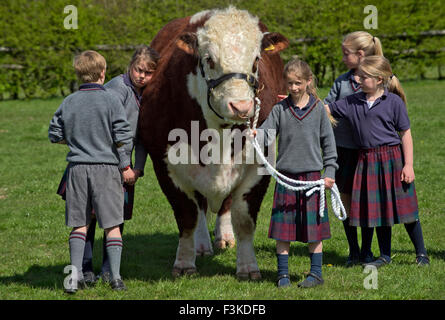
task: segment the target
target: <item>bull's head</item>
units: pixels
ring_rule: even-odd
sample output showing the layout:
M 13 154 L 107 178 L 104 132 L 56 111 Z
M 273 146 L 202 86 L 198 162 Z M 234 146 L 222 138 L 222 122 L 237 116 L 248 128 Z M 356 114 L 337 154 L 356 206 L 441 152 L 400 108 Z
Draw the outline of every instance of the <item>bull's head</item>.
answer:
M 254 114 L 254 98 L 260 85 L 258 81 L 258 73 L 261 54 L 273 54 L 285 49 L 288 45 L 287 39 L 279 33 L 261 33 L 259 26 L 258 18 L 252 16 L 246 11 L 238 10 L 232 7 L 223 11 L 215 11 L 201 28 L 195 33 L 185 32 L 178 38 L 177 46 L 187 53 L 197 57 L 197 75 L 189 75 L 188 84 L 189 92 L 196 98 L 203 109 L 204 116 L 209 120 L 220 122 L 228 122 L 243 123 Z

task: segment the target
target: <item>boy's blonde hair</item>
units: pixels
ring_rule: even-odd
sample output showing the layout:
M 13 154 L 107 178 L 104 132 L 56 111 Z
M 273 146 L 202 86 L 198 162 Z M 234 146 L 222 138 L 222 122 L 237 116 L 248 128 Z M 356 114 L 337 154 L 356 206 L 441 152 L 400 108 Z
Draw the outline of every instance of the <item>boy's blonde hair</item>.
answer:
M 148 69 L 151 70 L 156 70 L 157 65 L 160 58 L 158 52 L 154 49 L 148 46 L 142 46 L 135 51 L 130 62 L 128 67 L 128 71 L 136 64 L 140 63 L 141 62 L 145 63 Z
M 376 79 L 381 78 L 382 80 L 382 86 L 387 87 L 388 91 L 392 92 L 396 94 L 403 100 L 406 105 L 406 96 L 402 87 L 397 77 L 393 73 L 389 61 L 385 57 L 381 56 L 369 56 L 363 58 L 359 65 L 358 70 L 368 76 Z
M 364 31 L 357 31 L 348 34 L 344 37 L 343 44 L 346 48 L 353 52 L 357 52 L 359 50 L 363 50 L 365 56 L 376 55 L 383 56 L 383 52 L 381 42 L 379 38 L 373 36 L 369 33 Z
M 106 68 L 106 60 L 102 55 L 95 51 L 92 50 L 88 50 L 81 53 L 74 58 L 74 68 L 77 76 L 82 83 L 86 83 L 97 82 L 100 78 L 102 73 Z
M 306 81 L 312 80 L 310 84 L 307 87 L 307 93 L 313 95 L 317 100 L 321 100 L 320 99 L 317 94 L 316 79 L 310 67 L 306 62 L 302 60 L 296 55 L 291 58 L 291 60 L 284 66 L 283 76 L 285 77 L 289 74 L 293 74 L 297 76 L 297 77 Z

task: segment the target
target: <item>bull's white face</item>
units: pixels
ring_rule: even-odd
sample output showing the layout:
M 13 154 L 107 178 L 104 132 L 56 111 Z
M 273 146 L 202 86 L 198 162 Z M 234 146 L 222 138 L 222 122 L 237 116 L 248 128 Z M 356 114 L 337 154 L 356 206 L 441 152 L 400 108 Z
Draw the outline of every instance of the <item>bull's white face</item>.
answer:
M 257 77 L 258 70 L 257 66 L 260 55 L 262 34 L 258 26 L 258 19 L 252 16 L 246 11 L 241 11 L 234 8 L 229 8 L 222 11 L 216 11 L 197 32 L 199 56 L 207 79 L 217 79 L 227 73 L 241 73 Z M 223 82 L 213 89 L 210 99 L 210 103 L 217 113 L 227 120 L 242 123 L 248 118 L 253 116 L 255 90 L 245 80 L 232 78 Z M 207 85 L 200 75 L 199 69 L 196 86 L 191 90 L 198 90 L 194 94 L 202 107 L 206 119 L 217 120 L 217 116 L 207 107 Z

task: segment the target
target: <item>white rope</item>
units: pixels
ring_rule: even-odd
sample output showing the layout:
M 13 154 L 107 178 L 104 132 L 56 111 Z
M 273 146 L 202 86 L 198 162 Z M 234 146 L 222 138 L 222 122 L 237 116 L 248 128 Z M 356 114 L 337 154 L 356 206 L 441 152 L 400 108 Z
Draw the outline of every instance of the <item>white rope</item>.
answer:
M 292 179 L 280 173 L 269 163 L 264 155 L 258 142 L 254 136 L 252 139 L 252 144 L 260 157 L 260 158 L 270 175 L 275 178 L 278 183 L 288 189 L 294 191 L 302 191 L 309 190 L 304 194 L 308 197 L 312 195 L 316 191 L 320 191 L 320 204 L 319 213 L 320 217 L 324 217 L 325 201 L 325 187 L 324 180 L 322 179 L 315 181 L 301 181 Z M 335 215 L 339 220 L 344 221 L 347 217 L 346 211 L 341 200 L 337 185 L 335 183 L 331 189 L 331 203 Z M 255 96 L 256 106 L 254 120 L 252 128 L 250 126 L 250 118 L 247 122 L 250 131 L 255 130 L 258 122 L 261 101 Z M 289 183 L 295 184 L 291 186 Z

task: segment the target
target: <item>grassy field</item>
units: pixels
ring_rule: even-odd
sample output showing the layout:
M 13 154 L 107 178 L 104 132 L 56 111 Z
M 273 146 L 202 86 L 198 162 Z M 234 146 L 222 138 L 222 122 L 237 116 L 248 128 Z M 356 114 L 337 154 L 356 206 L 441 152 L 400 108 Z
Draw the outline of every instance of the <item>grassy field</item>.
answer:
M 66 146 L 51 144 L 47 137 L 48 124 L 61 99 L 0 102 L 0 299 L 213 299 L 234 299 L 238 300 L 267 299 L 445 299 L 445 195 L 444 191 L 445 181 L 445 83 L 439 81 L 407 82 L 403 85 L 407 93 L 414 140 L 416 185 L 426 246 L 431 259 L 431 267 L 419 268 L 414 263 L 416 254 L 403 225 L 393 227 L 393 263 L 378 271 L 378 289 L 365 290 L 363 283 L 366 275 L 360 266 L 346 269 L 344 265 L 348 251 L 342 225 L 330 211 L 332 238 L 324 242 L 323 271 L 325 286 L 302 291 L 295 286 L 280 291 L 275 287 L 276 271 L 275 242 L 267 237 L 274 188 L 272 183 L 261 206 L 255 239 L 255 249 L 263 280 L 259 282 L 238 282 L 235 276 L 236 253 L 234 249 L 216 252 L 214 256 L 197 258 L 198 275 L 173 280 L 170 275 L 176 252 L 178 232 L 172 211 L 155 178 L 150 161 L 147 162 L 146 176 L 138 181 L 133 219 L 126 223 L 121 273 L 129 290 L 124 293 L 112 292 L 107 285 L 99 283 L 96 287 L 78 292 L 74 297 L 63 294 L 64 267 L 69 264 L 68 240 L 69 228 L 64 225 L 64 203 L 55 192 L 65 167 Z M 296 243 L 291 245 L 290 266 L 291 279 L 295 285 L 310 268 L 306 244 Z M 100 269 L 102 231 L 96 232 L 95 261 L 96 272 Z M 209 228 L 213 230 L 215 215 L 210 215 Z M 379 254 L 376 237 L 373 244 L 374 255 Z M 328 89 L 323 89 L 320 96 L 325 96 Z

